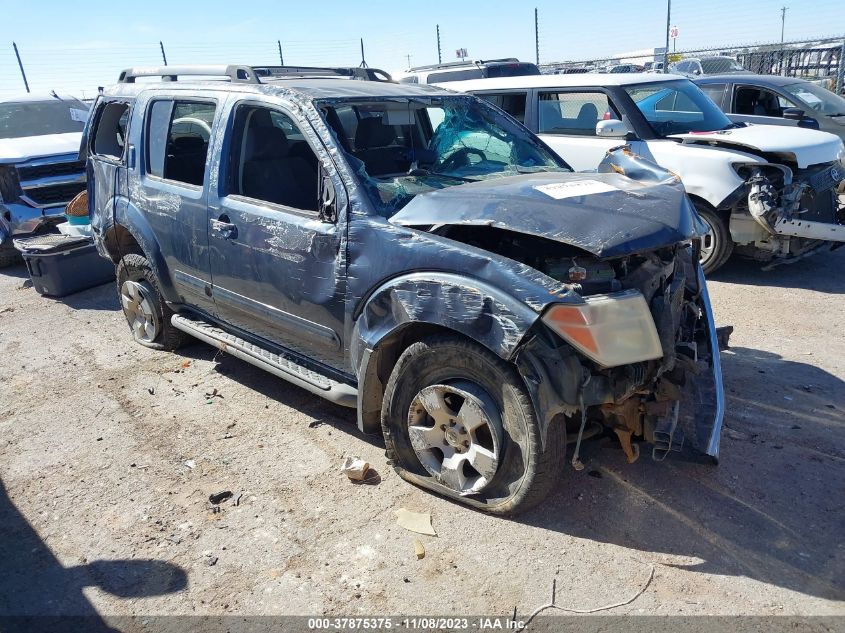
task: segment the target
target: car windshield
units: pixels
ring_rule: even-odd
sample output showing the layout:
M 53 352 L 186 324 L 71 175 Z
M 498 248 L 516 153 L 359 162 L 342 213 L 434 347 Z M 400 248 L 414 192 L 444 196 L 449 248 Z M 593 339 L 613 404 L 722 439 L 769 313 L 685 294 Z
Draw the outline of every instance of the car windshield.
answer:
M 845 99 L 826 89 L 809 82 L 800 82 L 800 83 L 785 85 L 783 89 L 811 110 L 823 114 L 830 116 L 845 116 Z
M 692 132 L 704 132 L 728 129 L 733 125 L 723 112 L 695 85 L 687 79 L 625 86 L 625 90 L 631 97 L 656 134 L 663 137 L 671 135 Z
M 74 100 L 63 100 L 55 99 L 47 101 L 29 101 L 0 103 L 0 138 L 19 138 L 33 136 L 78 132 L 83 130 L 88 114 L 88 106 L 81 102 Z
M 346 152 L 348 161 L 359 176 L 373 203 L 382 215 L 388 218 L 418 194 L 475 181 L 541 171 L 571 171 L 569 166 L 543 145 L 535 136 L 488 104 L 473 96 L 363 100 L 340 99 L 323 101 L 318 104 L 325 120 Z
M 716 74 L 733 72 L 746 71 L 737 61 L 727 57 L 702 58 L 700 61 L 703 73 L 708 74 Z

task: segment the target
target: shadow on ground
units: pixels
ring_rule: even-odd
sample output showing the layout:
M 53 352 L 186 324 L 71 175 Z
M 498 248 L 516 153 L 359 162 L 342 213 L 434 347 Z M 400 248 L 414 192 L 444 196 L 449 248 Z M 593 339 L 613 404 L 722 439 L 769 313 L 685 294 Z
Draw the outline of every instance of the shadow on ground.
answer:
M 784 264 L 767 271 L 762 270 L 764 264 L 740 257 L 733 257 L 721 268 L 708 276 L 708 280 L 730 283 L 746 284 L 757 286 L 790 288 L 795 287 L 806 288 L 828 294 L 845 294 L 845 279 L 839 272 L 845 269 L 845 246 L 834 251 L 826 250 L 790 264 Z
M 187 575 L 183 569 L 173 564 L 157 560 L 99 560 L 68 567 L 59 561 L 8 496 L 4 485 L 0 481 L 0 559 L 2 566 L 0 577 L 0 631 L 77 631 L 82 623 L 86 632 L 111 631 L 83 593 L 84 587 L 96 587 L 122 598 L 139 598 L 178 592 L 187 586 Z M 66 620 L 61 616 L 84 616 L 84 623 Z

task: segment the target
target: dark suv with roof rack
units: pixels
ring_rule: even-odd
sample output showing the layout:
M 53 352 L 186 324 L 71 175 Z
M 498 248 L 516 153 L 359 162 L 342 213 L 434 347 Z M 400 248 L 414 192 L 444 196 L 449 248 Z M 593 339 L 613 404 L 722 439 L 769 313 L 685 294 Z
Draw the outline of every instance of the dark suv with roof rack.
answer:
M 387 81 L 358 70 L 231 67 L 132 69 L 97 99 L 83 142 L 93 229 L 100 254 L 115 262 L 120 303 L 137 343 L 171 351 L 191 335 L 340 405 L 356 408 L 359 429 L 384 435 L 389 458 L 402 478 L 470 505 L 497 513 L 514 513 L 542 500 L 562 470 L 569 437 L 576 445 L 571 462 L 579 470 L 580 440 L 604 429 L 615 431 L 630 462 L 638 459 L 640 438 L 652 443 L 656 460 L 686 443 L 715 459 L 718 455 L 723 399 L 716 335 L 705 282 L 696 251 L 703 227 L 677 178 L 621 149 L 611 153 L 596 173 L 576 174 L 533 134 L 495 107 L 471 96 Z M 136 77 L 159 74 L 168 81 L 135 84 Z M 197 75 L 219 75 L 230 81 L 199 81 Z

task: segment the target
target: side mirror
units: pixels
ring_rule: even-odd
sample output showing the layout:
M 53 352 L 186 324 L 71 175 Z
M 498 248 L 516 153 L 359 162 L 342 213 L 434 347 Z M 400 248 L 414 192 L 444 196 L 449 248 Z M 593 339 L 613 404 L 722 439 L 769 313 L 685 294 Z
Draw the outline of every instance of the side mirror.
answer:
M 701 70 L 700 70 L 696 68 L 691 72 L 695 75 L 699 75 L 701 74 Z
M 783 118 L 792 120 L 796 120 L 801 121 L 804 117 L 804 111 L 798 108 L 785 108 L 782 113 Z
M 617 119 L 600 120 L 596 125 L 596 136 L 603 138 L 626 138 L 629 132 L 629 130 L 625 123 Z

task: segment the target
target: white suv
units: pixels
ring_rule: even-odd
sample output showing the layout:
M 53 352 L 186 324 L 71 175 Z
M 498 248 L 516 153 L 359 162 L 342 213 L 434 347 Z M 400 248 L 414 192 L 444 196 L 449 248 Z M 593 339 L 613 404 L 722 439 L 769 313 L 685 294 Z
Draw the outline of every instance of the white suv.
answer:
M 535 132 L 576 170 L 594 170 L 609 149 L 628 143 L 632 151 L 679 175 L 710 232 L 702 242 L 702 262 L 707 273 L 719 268 L 734 251 L 773 264 L 798 257 L 845 240 L 845 209 L 837 198 L 836 187 L 845 177 L 845 149 L 840 138 L 820 131 L 778 126 L 734 125 L 700 89 L 687 79 L 676 75 L 623 74 L 578 74 L 533 76 L 451 82 L 443 87 L 475 94 L 495 104 Z

